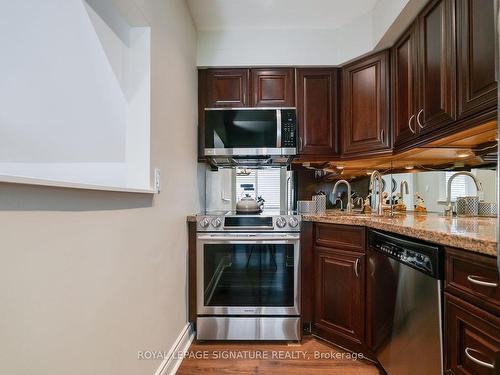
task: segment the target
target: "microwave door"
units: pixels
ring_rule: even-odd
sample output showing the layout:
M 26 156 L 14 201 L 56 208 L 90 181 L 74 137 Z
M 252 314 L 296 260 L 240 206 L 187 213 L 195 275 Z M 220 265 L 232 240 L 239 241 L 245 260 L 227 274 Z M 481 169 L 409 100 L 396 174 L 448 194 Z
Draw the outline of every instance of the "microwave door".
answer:
M 205 156 L 220 156 L 281 155 L 281 111 L 276 109 L 205 109 Z

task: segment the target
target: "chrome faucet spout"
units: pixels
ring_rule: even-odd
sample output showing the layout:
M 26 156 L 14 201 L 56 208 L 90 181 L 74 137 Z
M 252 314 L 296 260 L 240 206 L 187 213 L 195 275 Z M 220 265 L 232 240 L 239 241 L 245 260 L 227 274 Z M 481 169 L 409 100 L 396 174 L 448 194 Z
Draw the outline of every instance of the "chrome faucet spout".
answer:
M 380 172 L 376 170 L 374 170 L 371 175 L 370 180 L 370 191 L 373 197 L 376 197 L 378 194 L 377 210 L 377 214 L 381 216 L 383 215 L 383 204 L 382 197 L 383 181 L 382 176 Z M 377 185 L 377 189 L 378 191 L 375 195 L 374 190 L 375 180 L 376 178 L 378 182 Z
M 344 184 L 347 186 L 347 205 L 346 207 L 347 213 L 351 213 L 352 212 L 351 193 L 351 187 L 350 183 L 346 180 L 340 180 L 335 183 L 332 193 L 334 197 L 337 191 L 339 185 Z
M 452 206 L 451 201 L 451 193 L 452 183 L 454 179 L 458 176 L 467 176 L 471 178 L 474 182 L 478 193 L 483 191 L 482 183 L 478 180 L 476 176 L 469 172 L 463 171 L 454 174 L 449 178 L 447 186 L 447 201 L 445 211 L 445 215 L 450 216 L 454 215 L 453 214 Z

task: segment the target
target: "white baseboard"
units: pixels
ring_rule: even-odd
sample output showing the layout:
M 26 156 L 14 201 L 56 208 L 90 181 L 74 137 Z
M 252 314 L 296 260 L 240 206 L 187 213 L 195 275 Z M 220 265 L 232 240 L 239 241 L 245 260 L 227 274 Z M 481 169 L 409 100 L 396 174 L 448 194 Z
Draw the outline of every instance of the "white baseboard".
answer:
M 165 359 L 164 359 L 155 373 L 155 375 L 175 375 L 182 362 L 182 356 L 174 355 L 179 352 L 184 352 L 188 350 L 195 336 L 192 324 L 188 323 L 181 332 Z

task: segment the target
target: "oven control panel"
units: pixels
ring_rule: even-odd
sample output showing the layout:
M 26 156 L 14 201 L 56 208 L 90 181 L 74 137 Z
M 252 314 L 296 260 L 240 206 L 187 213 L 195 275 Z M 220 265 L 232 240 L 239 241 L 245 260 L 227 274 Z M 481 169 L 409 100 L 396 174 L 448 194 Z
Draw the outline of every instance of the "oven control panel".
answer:
M 201 215 L 197 217 L 197 232 L 239 231 L 255 231 L 300 232 L 300 227 L 301 219 L 300 215 L 278 215 L 274 216 L 260 215 Z

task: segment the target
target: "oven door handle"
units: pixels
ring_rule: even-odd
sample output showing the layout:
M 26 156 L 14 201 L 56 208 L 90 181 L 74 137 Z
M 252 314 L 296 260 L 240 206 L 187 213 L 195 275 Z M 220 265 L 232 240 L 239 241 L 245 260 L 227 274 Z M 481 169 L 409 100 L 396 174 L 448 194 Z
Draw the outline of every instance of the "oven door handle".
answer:
M 206 240 L 227 241 L 267 241 L 300 240 L 300 234 L 292 235 L 294 234 L 281 234 L 279 235 L 268 236 L 260 235 L 198 235 L 197 238 L 199 240 Z

